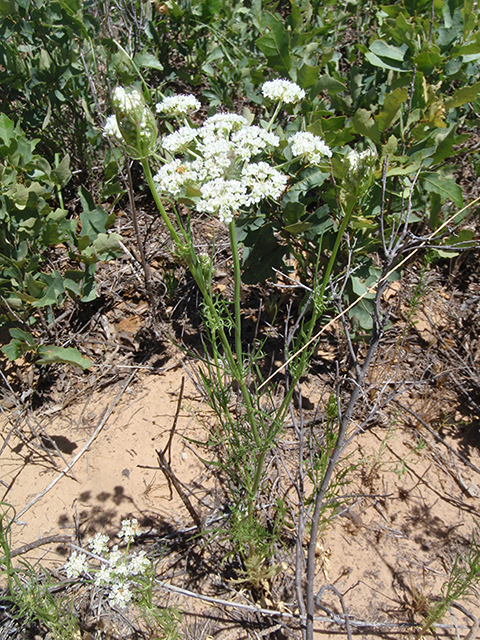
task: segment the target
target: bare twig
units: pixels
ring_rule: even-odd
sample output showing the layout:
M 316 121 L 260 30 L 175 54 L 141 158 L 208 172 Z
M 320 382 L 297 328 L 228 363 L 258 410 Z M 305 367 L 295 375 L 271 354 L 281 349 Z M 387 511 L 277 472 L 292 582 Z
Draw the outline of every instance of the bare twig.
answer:
M 58 544 L 67 543 L 71 542 L 71 536 L 67 535 L 53 535 L 41 539 L 24 545 L 10 552 L 10 557 L 12 558 L 21 555 L 39 547 L 49 544 Z
M 166 478 L 172 483 L 185 506 L 189 512 L 196 526 L 199 533 L 202 531 L 202 523 L 199 516 L 175 475 L 165 456 L 164 452 L 156 450 L 159 462 L 159 465 Z

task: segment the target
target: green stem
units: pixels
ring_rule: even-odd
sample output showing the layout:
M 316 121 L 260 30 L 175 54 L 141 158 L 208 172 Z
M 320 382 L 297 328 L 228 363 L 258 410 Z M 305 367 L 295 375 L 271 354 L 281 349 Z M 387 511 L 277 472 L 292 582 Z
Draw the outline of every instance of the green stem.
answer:
M 183 244 L 177 232 L 173 226 L 166 212 L 157 190 L 153 178 L 148 160 L 142 157 L 141 162 L 151 192 L 155 202 L 164 222 L 166 225 L 176 245 L 181 246 Z
M 347 210 L 345 214 L 338 232 L 334 247 L 331 254 L 329 262 L 326 269 L 321 287 L 319 292 L 318 297 L 323 299 L 323 296 L 331 275 L 338 251 L 340 244 L 342 238 L 352 213 L 354 209 L 354 203 L 349 203 Z
M 271 118 L 267 126 L 266 131 L 270 131 L 270 129 L 275 121 L 283 105 L 283 101 L 280 100 L 277 105 Z
M 238 247 L 235 230 L 235 222 L 233 219 L 229 225 L 230 242 L 231 246 L 234 271 L 234 296 L 235 318 L 235 345 L 238 369 L 244 376 L 242 341 L 241 312 L 240 304 L 241 294 L 241 279 L 240 264 L 238 252 Z

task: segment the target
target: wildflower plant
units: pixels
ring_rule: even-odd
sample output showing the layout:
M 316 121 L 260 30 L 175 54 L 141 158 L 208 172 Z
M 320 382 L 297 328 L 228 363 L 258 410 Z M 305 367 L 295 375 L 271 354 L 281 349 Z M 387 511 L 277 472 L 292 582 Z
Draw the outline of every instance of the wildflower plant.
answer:
M 130 546 L 139 531 L 137 519 L 122 521 L 122 527 L 118 535 L 126 544 L 126 548 L 122 551 L 117 544 L 110 547 L 110 540 L 108 536 L 98 533 L 88 541 L 89 553 L 79 550 L 73 551 L 64 568 L 67 578 L 74 579 L 85 577 L 93 582 L 94 586 L 106 593 L 110 605 L 114 607 L 125 608 L 132 603 L 142 603 L 145 597 L 146 586 L 151 588 L 154 575 L 154 569 L 151 561 L 143 550 L 138 552 L 130 552 Z
M 236 225 L 238 218 L 270 209 L 281 209 L 288 201 L 288 193 L 293 190 L 304 168 L 319 167 L 328 175 L 333 151 L 320 136 L 305 130 L 300 117 L 284 131 L 279 120 L 284 105 L 296 111 L 306 92 L 293 82 L 273 79 L 262 86 L 267 118 L 253 125 L 253 119 L 232 113 L 218 113 L 209 117 L 200 125 L 189 122 L 188 114 L 199 107 L 195 97 L 189 95 L 166 98 L 155 107 L 162 118 L 176 118 L 179 126 L 150 144 L 148 157 L 139 131 L 149 119 L 145 114 L 146 104 L 131 90 L 116 88 L 113 101 L 118 129 L 107 121 L 104 133 L 120 143 L 131 156 L 140 160 L 155 202 L 173 240 L 175 256 L 188 266 L 203 296 L 203 317 L 214 354 L 205 360 L 200 372 L 212 407 L 217 413 L 227 441 L 225 468 L 241 484 L 234 520 L 240 522 L 238 531 L 250 532 L 235 544 L 245 558 L 268 557 L 269 535 L 256 521 L 256 503 L 263 486 L 265 460 L 283 426 L 296 384 L 307 369 L 311 351 L 300 347 L 309 344 L 315 327 L 324 310 L 323 298 L 353 206 L 349 206 L 340 226 L 327 266 L 322 272 L 320 268 L 320 246 L 316 261 L 315 287 L 309 302 L 311 309 L 302 322 L 301 338 L 290 347 L 300 353 L 290 362 L 291 382 L 280 405 L 273 411 L 267 411 L 262 396 L 270 394 L 256 364 L 263 356 L 260 346 L 244 353 L 242 341 L 241 305 L 241 268 Z M 210 257 L 196 252 L 189 230 L 189 223 L 184 225 L 176 207 L 179 201 L 193 212 L 215 216 L 228 228 L 233 266 L 234 284 L 233 312 L 223 298 L 214 297 L 211 283 L 213 269 Z M 241 406 L 234 415 L 230 408 L 234 388 L 238 389 L 237 401 Z M 133 122 L 137 128 L 137 148 L 130 129 Z M 252 378 L 258 391 L 252 394 Z M 151 163 L 159 167 L 153 175 Z M 109 575 L 119 574 L 118 566 Z M 117 593 L 111 590 L 111 598 L 117 598 Z M 169 203 L 167 212 L 164 201 Z

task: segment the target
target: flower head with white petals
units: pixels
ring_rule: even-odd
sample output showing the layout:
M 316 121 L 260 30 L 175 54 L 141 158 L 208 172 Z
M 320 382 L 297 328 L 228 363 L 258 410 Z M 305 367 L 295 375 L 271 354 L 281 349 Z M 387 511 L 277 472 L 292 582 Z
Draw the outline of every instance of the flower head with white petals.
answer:
M 156 104 L 156 112 L 168 116 L 184 116 L 199 109 L 201 107 L 201 103 L 192 95 L 180 94 L 178 95 L 165 97 L 161 102 Z
M 230 113 L 221 113 L 210 117 L 198 128 L 182 127 L 162 140 L 162 147 L 172 155 L 181 155 L 162 166 L 154 177 L 158 191 L 176 199 L 183 195 L 194 200 L 197 211 L 218 215 L 221 221 L 228 225 L 240 209 L 256 204 L 267 198 L 279 198 L 286 186 L 288 177 L 265 162 L 252 163 L 252 160 L 278 146 L 280 141 L 278 136 L 260 127 L 252 125 L 242 116 Z
M 332 158 L 332 151 L 320 137 L 308 132 L 299 132 L 294 134 L 290 140 L 291 149 L 294 156 L 303 156 L 310 163 L 315 165 L 320 163 L 324 157 Z
M 76 578 L 86 572 L 88 568 L 87 555 L 74 551 L 67 562 L 64 566 L 65 571 L 68 578 Z
M 287 80 L 276 79 L 276 80 L 265 82 L 262 87 L 262 93 L 264 97 L 274 101 L 282 101 L 286 103 L 296 103 L 302 101 L 305 97 L 305 91 L 295 83 Z
M 110 538 L 104 534 L 98 533 L 89 540 L 88 544 L 94 555 L 74 551 L 65 565 L 64 569 L 68 578 L 78 578 L 83 574 L 94 577 L 93 584 L 107 595 L 111 605 L 123 608 L 133 601 L 141 600 L 144 588 L 150 584 L 154 577 L 151 560 L 147 556 L 145 551 L 129 553 L 129 546 L 139 531 L 137 519 L 123 521 L 121 530 L 118 535 L 127 543 L 126 549 L 120 549 L 117 544 L 109 548 Z

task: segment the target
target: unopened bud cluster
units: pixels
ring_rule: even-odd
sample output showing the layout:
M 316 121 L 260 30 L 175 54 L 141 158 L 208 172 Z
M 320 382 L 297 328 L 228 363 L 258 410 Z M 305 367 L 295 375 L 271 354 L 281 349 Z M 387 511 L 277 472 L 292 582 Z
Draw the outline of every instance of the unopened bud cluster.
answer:
M 131 157 L 140 159 L 150 156 L 155 150 L 158 133 L 155 117 L 151 110 L 146 104 L 142 93 L 135 88 L 116 87 L 112 95 L 112 105 L 116 114 L 107 119 L 104 129 L 104 135 L 111 136 L 121 143 Z
M 344 199 L 350 196 L 357 198 L 363 197 L 367 192 L 370 187 L 374 177 L 377 156 L 375 151 L 371 149 L 367 149 L 361 152 L 351 148 L 344 157 L 344 176 L 342 186 L 342 198 Z

